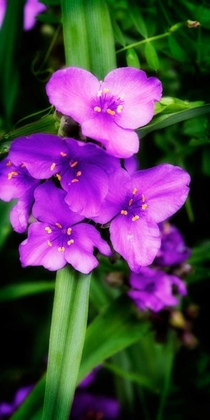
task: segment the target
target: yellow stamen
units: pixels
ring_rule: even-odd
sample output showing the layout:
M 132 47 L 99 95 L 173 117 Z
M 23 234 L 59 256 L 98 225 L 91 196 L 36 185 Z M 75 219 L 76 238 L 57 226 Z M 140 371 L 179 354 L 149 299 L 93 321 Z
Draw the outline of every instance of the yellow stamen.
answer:
M 79 182 L 79 180 L 75 178 L 76 179 L 74 179 L 71 181 L 72 183 Z
M 61 175 L 60 174 L 56 174 L 55 176 L 60 182 L 61 178 Z
M 134 188 L 133 191 L 133 195 L 135 195 L 137 191 L 137 188 Z
M 75 167 L 78 163 L 78 161 L 76 161 L 72 163 L 71 162 L 70 167 Z
M 119 99 L 123 100 L 124 98 L 124 94 L 121 94 L 119 97 Z
M 129 206 L 131 206 L 133 202 L 133 201 L 132 197 L 129 201 Z
M 135 221 L 139 219 L 139 216 L 137 215 L 133 217 L 132 216 L 132 221 Z
M 80 171 L 79 170 L 76 174 L 76 176 L 79 176 L 77 177 L 81 176 L 82 172 Z
M 45 227 L 45 231 L 50 234 L 52 231 L 50 227 Z
M 141 207 L 143 211 L 144 210 L 147 208 L 147 204 L 143 204 Z
M 6 166 L 11 166 L 12 164 L 12 162 L 10 161 L 6 163 Z
M 60 228 L 62 228 L 62 225 L 59 223 L 55 223 L 56 226 Z
M 109 91 L 109 89 L 105 88 L 104 89 L 104 93 L 108 93 Z
M 53 163 L 50 168 L 52 170 L 54 170 L 56 166 L 56 163 Z
M 72 231 L 72 229 L 70 228 L 67 229 L 67 234 L 70 235 Z
M 49 241 L 47 241 L 48 246 L 51 247 L 52 247 L 52 243 Z
M 99 90 L 97 94 L 97 95 L 99 98 L 102 94 L 102 90 Z
M 94 111 L 99 112 L 101 112 L 101 108 L 97 106 L 95 108 L 94 106 Z
M 107 109 L 107 113 L 111 115 L 115 115 L 115 111 L 111 110 L 112 109 Z
M 68 243 L 66 244 L 70 245 L 74 243 L 74 240 L 72 239 L 66 242 Z
M 18 174 L 18 172 L 13 171 L 9 173 L 8 176 L 8 180 L 12 179 L 13 176 L 17 176 Z
M 143 203 L 145 200 L 145 195 L 142 194 L 142 198 L 141 196 Z
M 65 248 L 63 247 L 59 247 L 58 250 L 60 252 L 64 252 L 65 250 Z
M 63 157 L 67 156 L 67 154 L 63 152 L 60 152 L 60 155 Z
M 123 215 L 127 215 L 129 213 L 125 210 L 121 210 L 121 214 Z
M 118 105 L 117 110 L 118 113 L 122 113 L 121 112 L 123 108 L 123 106 L 122 105 Z
M 21 168 L 24 168 L 25 166 L 25 164 L 21 164 Z

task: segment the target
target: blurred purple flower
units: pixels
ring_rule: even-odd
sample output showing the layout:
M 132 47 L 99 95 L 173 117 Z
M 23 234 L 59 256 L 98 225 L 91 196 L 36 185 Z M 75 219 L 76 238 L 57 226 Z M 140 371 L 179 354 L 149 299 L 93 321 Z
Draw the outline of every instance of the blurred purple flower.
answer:
M 168 222 L 164 222 L 159 225 L 161 233 L 161 246 L 155 259 L 154 264 L 162 266 L 170 266 L 180 264 L 189 258 L 191 251 L 186 245 L 183 237 L 179 230 L 173 225 Z
M 84 222 L 82 224 L 83 216 L 71 211 L 64 200 L 66 192 L 56 187 L 52 181 L 48 181 L 35 189 L 35 203 L 32 209 L 32 214 L 38 220 L 29 226 L 28 233 L 28 238 L 21 243 L 19 249 L 21 262 L 24 267 L 29 265 L 36 266 L 41 265 L 52 271 L 60 269 L 68 263 L 72 265 L 75 269 L 83 273 L 87 274 L 97 266 L 98 262 L 93 253 L 95 246 L 103 254 L 110 255 L 111 251 L 107 243 L 101 237 L 99 233 L 94 226 Z
M 19 165 L 17 166 L 12 163 L 9 156 L 0 162 L 0 199 L 7 202 L 13 199 L 18 199 L 17 203 L 12 209 L 10 213 L 10 220 L 13 227 L 16 232 L 21 233 L 25 231 L 27 227 L 32 204 L 34 200 L 34 192 L 35 188 L 39 185 L 40 181 L 33 179 L 24 165 Z
M 120 409 L 119 404 L 116 399 L 109 397 L 99 395 L 95 395 L 89 392 L 83 392 L 76 392 L 73 403 L 70 418 L 70 420 L 101 420 L 116 419 L 119 417 Z
M 96 216 L 99 212 L 102 200 L 104 199 L 108 191 L 108 178 L 111 173 L 120 167 L 120 163 L 119 159 L 112 157 L 99 147 L 93 144 L 79 142 L 70 138 L 62 139 L 56 135 L 44 134 L 34 134 L 29 137 L 22 137 L 18 138 L 12 143 L 10 153 L 12 161 L 16 164 L 23 163 L 34 178 L 42 179 L 49 178 L 54 175 L 58 178 L 62 186 L 67 193 L 65 199 L 72 210 L 86 217 Z
M 141 271 L 137 274 L 132 271 L 130 275 L 129 281 L 131 288 L 127 293 L 134 301 L 136 305 L 139 309 L 143 311 L 147 309 L 157 312 L 168 306 L 174 306 L 179 303 L 179 299 L 175 296 L 173 292 L 175 287 L 177 293 L 182 296 L 186 296 L 187 292 L 185 284 L 182 280 L 175 276 L 171 275 L 159 270 L 147 267 L 142 267 Z
M 33 386 L 25 386 L 27 387 L 20 388 L 15 395 L 14 400 L 10 403 L 8 403 L 4 402 L 0 403 L 0 420 L 4 420 L 9 418 L 12 413 L 13 415 L 13 413 L 26 398 L 30 392 L 32 390 Z
M 98 223 L 104 224 L 110 221 L 110 230 L 111 240 L 114 248 L 128 263 L 131 270 L 135 272 L 139 272 L 142 266 L 150 265 L 156 256 L 161 244 L 160 233 L 158 225 L 161 221 L 165 220 L 179 210 L 186 200 L 189 191 L 190 175 L 179 167 L 173 166 L 169 164 L 162 164 L 158 166 L 150 169 L 138 171 L 130 175 L 128 172 L 122 169 L 115 172 L 111 179 L 109 191 L 102 205 L 100 215 L 93 219 Z
M 139 140 L 137 135 L 134 130 L 148 123 L 152 118 L 154 114 L 154 102 L 160 100 L 162 92 L 162 86 L 160 81 L 154 77 L 147 78 L 145 71 L 130 67 L 118 68 L 108 73 L 103 82 L 98 80 L 94 75 L 83 69 L 75 67 L 69 67 L 57 71 L 52 75 L 46 86 L 46 91 L 50 102 L 57 110 L 63 114 L 71 117 L 81 125 L 83 135 L 98 141 L 104 145 L 109 154 L 118 157 L 127 158 L 138 152 L 139 148 Z
M 120 406 L 117 400 L 113 398 L 98 394 L 93 393 L 93 391 L 87 389 L 90 385 L 94 385 L 95 380 L 98 372 L 101 368 L 101 366 L 97 366 L 91 373 L 84 378 L 77 388 L 74 398 L 70 418 L 70 420 L 99 420 L 118 419 L 120 412 Z
M 24 22 L 24 30 L 29 30 L 33 28 L 37 22 L 36 17 L 38 14 L 46 10 L 46 6 L 43 4 L 38 1 L 40 0 L 27 0 L 24 7 L 24 18 L 23 16 Z M 3 22 L 6 10 L 7 4 L 7 0 L 0 0 L 0 26 L 1 28 Z

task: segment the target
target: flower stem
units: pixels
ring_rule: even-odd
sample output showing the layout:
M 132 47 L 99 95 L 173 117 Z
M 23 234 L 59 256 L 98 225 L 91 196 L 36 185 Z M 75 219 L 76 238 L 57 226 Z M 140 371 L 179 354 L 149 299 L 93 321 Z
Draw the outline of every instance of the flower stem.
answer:
M 77 378 L 83 347 L 86 329 L 88 309 L 89 295 L 90 275 L 83 275 L 66 266 L 66 267 L 57 272 L 55 290 L 50 336 L 47 374 L 44 407 L 42 420 L 68 420 L 76 385 Z

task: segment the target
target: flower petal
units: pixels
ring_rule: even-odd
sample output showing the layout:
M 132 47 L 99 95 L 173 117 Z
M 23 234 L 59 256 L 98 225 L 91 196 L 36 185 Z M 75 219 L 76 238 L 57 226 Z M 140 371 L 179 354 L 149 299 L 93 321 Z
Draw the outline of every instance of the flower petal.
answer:
M 142 194 L 144 194 L 148 205 L 147 212 L 148 210 L 149 215 L 154 221 L 158 223 L 168 218 L 178 211 L 181 208 L 185 201 L 189 192 L 190 175 L 186 171 L 179 167 L 168 164 L 163 164 L 146 170 L 142 170 L 135 173 L 132 178 L 134 187 L 138 186 L 138 188 L 142 190 Z
M 132 130 L 127 130 L 120 127 L 113 121 L 109 119 L 109 116 L 102 114 L 97 117 L 99 118 L 90 119 L 86 120 L 82 125 L 82 131 L 85 136 L 95 139 L 102 143 L 105 147 L 108 153 L 113 156 L 121 158 L 127 158 L 138 152 L 139 148 L 139 140 L 137 134 Z
M 67 192 L 65 199 L 71 210 L 80 214 L 86 217 L 90 218 L 98 215 L 101 205 L 102 200 L 104 199 L 107 193 L 108 189 L 108 177 L 106 173 L 99 167 L 95 165 L 87 164 L 83 163 L 81 166 L 81 176 L 71 180 L 67 171 L 61 179 L 61 185 Z
M 159 101 L 162 94 L 162 87 L 161 83 L 157 78 L 153 77 L 147 78 L 146 72 L 135 68 L 126 67 L 122 68 L 119 68 L 112 71 L 104 78 L 104 86 L 109 89 L 112 94 L 118 97 L 123 97 L 123 109 L 119 116 L 118 122 L 119 126 L 129 129 L 134 129 L 142 126 L 148 123 L 152 118 L 154 114 L 154 101 Z
M 45 134 L 33 134 L 28 137 L 22 137 L 15 139 L 11 146 L 10 155 L 11 159 L 16 165 L 20 165 L 23 163 L 26 167 L 31 175 L 35 178 L 41 179 L 48 178 L 57 173 L 58 169 L 57 165 L 62 159 L 61 153 L 68 154 L 68 148 L 65 141 L 58 136 L 44 133 Z
M 114 248 L 127 262 L 131 270 L 138 273 L 142 266 L 146 266 L 152 263 L 157 253 L 160 246 L 160 232 L 157 224 L 145 217 L 140 218 L 134 222 L 129 218 L 128 220 L 125 215 L 119 215 L 111 222 L 110 227 L 111 240 Z
M 43 223 L 35 222 L 30 225 L 28 232 L 28 238 L 20 244 L 19 248 L 20 258 L 21 263 L 23 267 L 30 266 L 42 266 L 51 271 L 55 271 L 60 269 L 66 265 L 66 261 L 65 259 L 64 252 L 59 252 L 57 246 L 48 246 L 46 238 L 46 233 L 43 227 Z
M 92 106 L 92 98 L 96 96 L 100 88 L 100 83 L 96 77 L 89 72 L 83 69 L 75 67 L 69 67 L 57 71 L 52 75 L 46 86 L 46 91 L 49 98 L 49 102 L 59 111 L 63 114 L 70 116 L 76 121 L 81 124 L 85 120 L 94 116 L 95 112 Z

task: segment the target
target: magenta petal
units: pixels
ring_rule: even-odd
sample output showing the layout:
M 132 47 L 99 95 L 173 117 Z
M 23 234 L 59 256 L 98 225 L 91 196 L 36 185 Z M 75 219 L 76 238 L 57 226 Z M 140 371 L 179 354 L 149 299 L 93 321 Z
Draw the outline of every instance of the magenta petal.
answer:
M 29 172 L 34 178 L 41 179 L 48 178 L 57 173 L 58 171 L 57 163 L 61 163 L 60 162 L 62 158 L 61 153 L 68 154 L 68 148 L 65 141 L 58 136 L 44 133 L 45 134 L 33 134 L 28 137 L 22 137 L 15 139 L 11 146 L 10 155 L 11 160 L 17 165 L 24 163 Z
M 157 253 L 160 246 L 160 232 L 157 224 L 152 221 L 142 217 L 134 222 L 130 219 L 126 219 L 127 216 L 119 215 L 111 222 L 110 227 L 111 240 L 115 250 L 126 260 L 131 270 L 135 272 L 139 272 L 142 266 L 146 266 L 152 263 Z
M 93 164 L 88 164 L 82 163 L 82 172 L 81 176 L 77 178 L 77 182 L 68 182 L 69 178 L 68 173 L 64 174 L 61 180 L 61 185 L 67 192 L 65 199 L 66 202 L 69 206 L 72 211 L 79 213 L 79 214 L 90 218 L 98 215 L 101 205 L 102 200 L 104 199 L 107 193 L 108 189 L 108 178 L 106 174 L 100 167 Z
M 120 115 L 119 121 L 118 123 L 121 127 L 129 129 L 133 128 L 134 129 L 146 124 L 151 120 L 154 114 L 154 101 L 159 101 L 162 94 L 162 87 L 161 83 L 157 78 L 153 77 L 148 78 L 144 71 L 129 67 L 119 68 L 112 71 L 108 74 L 104 80 L 104 87 L 108 88 L 114 96 L 123 97 L 123 109 Z
M 57 246 L 48 246 L 46 238 L 46 233 L 43 226 L 43 223 L 36 222 L 31 224 L 28 231 L 28 238 L 20 244 L 19 248 L 20 256 L 20 260 L 23 267 L 30 266 L 42 266 L 51 271 L 55 271 L 60 269 L 66 265 L 66 261 L 63 252 L 58 252 Z
M 97 93 L 100 88 L 100 84 L 96 77 L 89 72 L 83 69 L 75 67 L 69 67 L 57 71 L 52 75 L 46 86 L 46 90 L 50 103 L 55 106 L 56 109 L 65 115 L 71 116 L 74 119 L 81 124 L 85 120 L 88 118 L 92 118 L 95 114 L 92 105 L 92 97 L 97 96 Z
M 84 135 L 99 141 L 104 145 L 108 153 L 113 156 L 121 158 L 127 158 L 138 152 L 139 148 L 139 140 L 137 134 L 133 130 L 129 130 L 123 129 L 119 126 L 106 115 L 102 114 L 96 118 L 85 121 L 82 125 L 82 131 Z
M 186 200 L 189 190 L 190 177 L 188 173 L 179 167 L 168 164 L 163 164 L 150 169 L 138 171 L 133 176 L 133 186 L 135 187 L 138 185 L 145 197 L 148 207 L 147 211 L 148 211 L 151 218 L 158 223 L 170 217 L 180 209 Z

